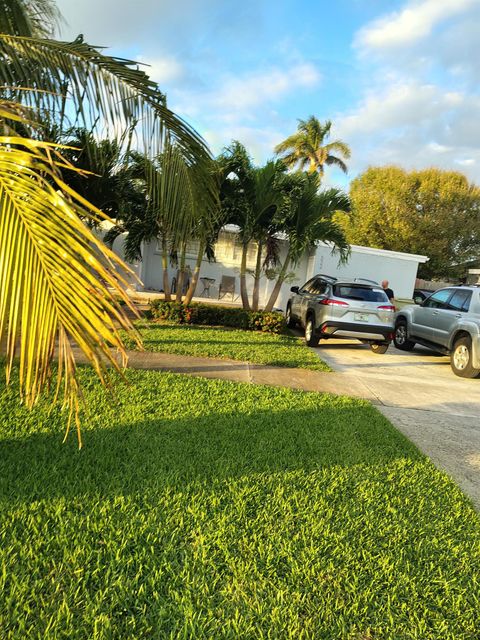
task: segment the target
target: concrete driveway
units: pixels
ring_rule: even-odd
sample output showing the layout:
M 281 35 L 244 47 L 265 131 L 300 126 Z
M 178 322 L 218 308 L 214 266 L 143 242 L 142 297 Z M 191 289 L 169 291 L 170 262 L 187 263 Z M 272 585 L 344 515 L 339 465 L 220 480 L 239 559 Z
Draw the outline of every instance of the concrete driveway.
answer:
M 336 371 L 351 379 L 352 386 L 362 385 L 367 391 L 366 396 L 371 398 L 386 417 L 432 459 L 434 463 L 452 476 L 480 509 L 480 379 L 462 379 L 454 375 L 450 368 L 449 359 L 417 346 L 413 352 L 402 352 L 392 347 L 383 355 L 374 354 L 367 345 L 363 345 L 357 341 L 332 341 L 325 341 L 314 351 Z

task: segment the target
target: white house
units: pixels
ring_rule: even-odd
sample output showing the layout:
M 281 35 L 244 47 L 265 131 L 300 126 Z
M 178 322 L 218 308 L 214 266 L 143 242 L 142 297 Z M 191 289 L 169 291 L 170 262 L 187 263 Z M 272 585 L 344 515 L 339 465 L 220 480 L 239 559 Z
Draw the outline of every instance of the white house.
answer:
M 426 256 L 384 250 L 352 245 L 349 259 L 346 264 L 340 266 L 338 254 L 332 253 L 331 246 L 320 242 L 313 251 L 303 257 L 298 265 L 292 265 L 289 280 L 284 283 L 274 307 L 283 309 L 290 294 L 290 286 L 301 285 L 314 275 L 320 273 L 337 276 L 365 278 L 379 282 L 385 279 L 389 281 L 397 299 L 411 299 L 417 274 L 418 265 L 429 260 Z M 241 246 L 236 240 L 236 232 L 234 227 L 227 227 L 222 230 L 215 248 L 216 262 L 210 263 L 205 259 L 202 263 L 200 278 L 207 277 L 215 281 L 210 286 L 210 298 L 218 299 L 218 287 L 223 275 L 235 277 L 235 300 L 239 301 L 239 272 L 241 253 Z M 139 291 L 158 293 L 163 289 L 163 274 L 160 248 L 157 242 L 144 243 L 142 250 L 143 260 L 131 266 L 142 282 L 142 286 L 131 280 L 132 287 Z M 266 303 L 275 283 L 263 276 L 260 289 L 260 307 Z M 193 270 L 198 249 L 197 243 L 193 242 L 187 248 L 187 264 Z M 247 268 L 253 271 L 256 254 L 256 246 L 252 243 L 248 256 Z M 116 253 L 123 257 L 123 239 L 121 235 L 115 242 L 113 248 Z M 280 258 L 282 262 L 286 254 L 287 240 L 280 240 Z M 196 291 L 196 297 L 202 297 L 203 283 L 199 280 Z M 177 274 L 177 267 L 169 267 L 170 282 Z M 250 294 L 253 287 L 253 278 L 247 275 L 247 284 Z M 230 301 L 232 297 L 228 294 L 224 301 Z

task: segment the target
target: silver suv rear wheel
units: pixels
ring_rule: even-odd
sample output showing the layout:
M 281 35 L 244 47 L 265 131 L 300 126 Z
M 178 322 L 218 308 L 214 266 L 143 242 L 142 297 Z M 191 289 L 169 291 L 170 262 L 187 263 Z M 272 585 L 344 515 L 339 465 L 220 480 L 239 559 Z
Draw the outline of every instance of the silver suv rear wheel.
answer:
M 288 305 L 286 310 L 285 317 L 287 327 L 292 328 L 294 327 L 296 323 L 295 322 L 292 317 L 291 311 L 291 307 L 292 306 Z
M 315 326 L 313 317 L 309 316 L 306 321 L 305 330 L 305 341 L 308 346 L 317 346 L 319 342 L 319 338 L 315 334 Z

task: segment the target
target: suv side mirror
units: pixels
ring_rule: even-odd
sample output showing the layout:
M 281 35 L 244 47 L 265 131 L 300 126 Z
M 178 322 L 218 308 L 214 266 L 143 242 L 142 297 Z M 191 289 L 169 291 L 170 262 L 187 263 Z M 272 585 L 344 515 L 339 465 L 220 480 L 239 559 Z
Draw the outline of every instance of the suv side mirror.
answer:
M 298 286 L 294 286 L 290 288 L 290 290 L 292 293 L 296 293 L 296 295 L 299 291 L 299 287 Z
M 423 300 L 421 297 L 422 296 L 416 296 L 414 299 L 415 304 L 420 305 L 422 304 Z

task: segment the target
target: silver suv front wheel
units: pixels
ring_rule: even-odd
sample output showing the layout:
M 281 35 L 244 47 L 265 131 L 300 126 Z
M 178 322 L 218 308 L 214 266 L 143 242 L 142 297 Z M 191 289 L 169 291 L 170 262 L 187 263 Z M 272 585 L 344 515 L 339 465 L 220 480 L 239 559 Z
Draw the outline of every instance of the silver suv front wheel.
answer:
M 458 376 L 468 378 L 474 378 L 480 375 L 480 369 L 477 369 L 472 366 L 472 349 L 471 338 L 465 336 L 458 339 L 455 343 L 450 358 L 452 371 Z

